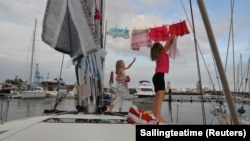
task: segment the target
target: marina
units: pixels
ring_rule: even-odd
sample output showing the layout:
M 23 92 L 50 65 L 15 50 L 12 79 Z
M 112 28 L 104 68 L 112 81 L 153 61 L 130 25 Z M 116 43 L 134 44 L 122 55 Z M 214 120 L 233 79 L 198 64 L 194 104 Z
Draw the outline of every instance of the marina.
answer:
M 106 36 L 129 38 L 129 30 L 126 28 L 119 31 L 117 27 L 112 30 L 107 30 L 107 16 L 113 17 L 114 10 L 119 10 L 112 3 L 107 6 L 105 0 L 96 1 L 88 0 L 48 0 L 42 14 L 43 20 L 40 27 L 41 31 L 41 39 L 43 43 L 51 49 L 62 55 L 62 59 L 59 75 L 55 81 L 49 79 L 41 85 L 39 72 L 34 76 L 39 76 L 39 81 L 33 81 L 33 73 L 35 38 L 37 20 L 35 18 L 35 28 L 32 40 L 32 51 L 29 76 L 29 81 L 23 81 L 16 76 L 15 80 L 21 85 L 28 84 L 26 89 L 20 92 L 21 98 L 16 95 L 8 94 L 0 97 L 0 103 L 1 107 L 0 116 L 0 141 L 16 141 L 23 140 L 50 141 L 55 140 L 66 141 L 70 140 L 113 141 L 131 141 L 142 135 L 137 132 L 137 125 L 166 125 L 164 126 L 154 126 L 155 130 L 161 130 L 160 127 L 166 128 L 170 125 L 249 125 L 250 121 L 250 105 L 245 99 L 237 98 L 232 93 L 227 78 L 226 72 L 221 60 L 220 56 L 205 4 L 202 0 L 197 0 L 197 6 L 190 1 L 190 10 L 193 23 L 187 26 L 189 18 L 178 21 L 166 23 L 156 28 L 152 27 L 145 30 L 138 30 L 131 33 L 131 49 L 139 51 L 138 46 L 156 47 L 152 43 L 166 42 L 166 46 L 170 49 L 163 53 L 161 45 L 154 58 L 150 49 L 150 56 L 152 60 L 156 59 L 156 69 L 151 73 L 169 73 L 166 63 L 175 64 L 178 60 L 177 37 L 190 34 L 194 34 L 194 45 L 183 44 L 183 46 L 190 46 L 195 48 L 198 73 L 192 69 L 192 77 L 197 74 L 199 79 L 195 78 L 196 84 L 195 88 L 188 89 L 185 93 L 175 93 L 182 89 L 172 87 L 172 81 L 177 79 L 171 77 L 171 75 L 179 76 L 179 74 L 190 75 L 185 71 L 183 66 L 167 76 L 167 82 L 160 81 L 156 83 L 158 78 L 154 76 L 154 84 L 165 84 L 157 89 L 157 85 L 152 87 L 148 78 L 139 79 L 138 87 L 135 87 L 135 92 L 124 98 L 120 105 L 116 105 L 111 113 L 106 107 L 111 105 L 114 98 L 123 92 L 112 91 L 113 80 L 109 82 L 110 88 L 105 91 L 104 81 L 106 76 L 107 63 L 112 63 L 113 59 L 106 59 L 109 57 L 108 52 L 117 55 L 109 47 L 115 45 L 114 49 L 120 48 L 119 43 L 125 46 L 127 44 L 113 40 L 113 45 L 110 40 L 106 42 Z M 205 27 L 202 36 L 206 31 L 208 40 L 206 42 L 210 44 L 211 53 L 205 53 L 211 55 L 214 64 L 216 76 L 220 79 L 218 89 L 210 77 L 209 87 L 202 87 L 202 78 L 206 72 L 200 70 L 198 50 L 194 22 L 201 23 L 202 19 Z M 72 86 L 77 91 L 71 91 L 71 98 L 67 97 L 69 90 L 61 80 L 65 75 L 63 72 L 70 66 L 74 66 L 74 71 L 75 81 Z M 166 83 L 165 89 L 166 93 L 163 99 L 164 93 L 156 100 L 163 100 L 162 106 L 155 102 L 154 88 L 158 91 L 163 90 Z M 192 6 L 200 10 L 201 17 L 197 19 L 193 17 Z M 137 36 L 133 35 L 146 35 L 142 37 L 147 44 L 139 44 L 135 43 Z M 34 96 L 34 89 L 36 85 L 40 87 L 38 91 L 42 93 L 42 97 L 38 97 Z M 116 76 L 116 81 L 121 81 L 129 84 L 131 75 L 127 75 L 128 79 L 120 79 Z M 150 71 L 140 66 L 140 70 L 138 76 L 143 71 L 143 78 Z M 249 94 L 250 88 L 246 81 L 244 93 Z M 66 66 L 64 66 L 64 55 L 71 59 Z M 132 4 L 135 6 L 144 3 L 147 9 L 148 3 L 139 1 Z M 190 83 L 190 79 L 184 80 L 183 76 L 179 83 Z M 157 54 L 164 54 L 165 61 L 162 62 L 158 60 L 163 55 L 157 56 Z M 154 19 L 153 25 L 163 22 L 163 18 L 159 21 Z M 141 18 L 137 18 L 135 23 L 144 23 Z M 249 78 L 248 72 L 246 75 L 241 74 L 243 84 L 243 77 Z M 140 17 L 140 11 L 134 12 L 131 7 L 132 12 Z M 139 64 L 147 64 L 144 57 L 143 63 L 138 60 Z M 184 58 L 182 64 L 190 64 Z M 125 59 L 129 53 L 124 50 Z M 128 22 L 134 30 L 136 26 Z M 139 57 L 143 54 L 135 53 L 134 55 Z M 210 68 L 205 67 L 210 76 Z M 171 40 L 174 34 L 176 36 L 175 41 Z M 192 54 L 185 52 L 191 56 L 195 56 L 192 50 Z M 242 85 L 237 88 L 239 90 L 244 87 Z M 116 67 L 115 74 L 119 75 Z M 171 6 L 168 2 L 163 4 Z M 106 15 L 106 10 L 111 13 Z M 52 58 L 46 62 L 52 62 Z M 159 15 L 157 12 L 152 15 Z M 166 65 L 167 68 L 160 68 Z M 119 54 L 123 51 L 119 49 Z M 136 80 L 132 76 L 131 80 Z M 73 93 L 77 93 L 77 98 Z M 161 108 L 161 112 L 156 110 Z M 214 11 L 213 8 L 208 11 Z M 237 96 L 243 96 L 238 93 Z M 240 71 L 244 71 L 241 67 Z M 141 38 L 138 38 L 139 43 Z M 248 67 L 250 62 L 249 57 Z M 237 91 L 236 88 L 232 91 Z M 147 82 L 150 84 L 143 84 Z
M 175 100 L 171 102 L 167 101 L 169 95 L 166 95 L 163 103 L 162 110 L 163 115 L 170 123 L 175 124 L 184 125 L 182 124 L 199 125 L 204 125 L 203 121 L 202 112 L 201 102 L 199 100 L 198 95 L 173 95 L 173 99 L 177 99 Z M 2 119 L 6 117 L 6 121 L 11 121 L 30 117 L 41 116 L 43 115 L 44 109 L 49 109 L 53 108 L 56 101 L 56 98 L 32 99 L 10 99 L 1 97 L 0 102 L 2 107 L 1 116 Z M 127 99 L 124 103 L 123 112 L 128 112 L 129 108 L 133 105 L 135 105 L 145 110 L 152 110 L 152 97 L 148 98 L 141 98 Z M 205 124 L 212 125 L 223 124 L 218 121 L 218 118 L 210 112 L 214 109 L 212 102 L 206 100 L 205 104 L 206 122 Z M 76 106 L 78 102 L 77 99 L 65 98 L 58 105 L 57 109 L 65 111 L 76 111 Z M 250 104 L 245 104 L 237 101 L 236 106 L 238 110 L 243 104 L 244 110 L 245 108 L 245 113 L 240 116 L 246 117 L 250 117 Z M 8 112 L 6 116 L 3 114 L 6 109 Z M 193 97 L 193 101 L 187 101 L 191 98 L 189 97 Z M 176 101 L 178 99 L 183 99 L 183 101 Z M 6 108 L 8 102 L 9 103 L 8 110 Z M 114 109 L 115 112 L 119 109 Z

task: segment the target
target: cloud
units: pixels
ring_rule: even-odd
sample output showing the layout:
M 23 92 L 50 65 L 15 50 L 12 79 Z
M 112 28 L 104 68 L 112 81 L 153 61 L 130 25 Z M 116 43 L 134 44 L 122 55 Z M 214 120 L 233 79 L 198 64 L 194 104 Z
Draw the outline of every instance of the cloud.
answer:
M 34 20 L 37 19 L 36 44 L 36 53 L 35 60 L 39 65 L 40 74 L 45 78 L 55 78 L 59 76 L 63 57 L 62 53 L 56 51 L 44 43 L 41 39 L 42 24 L 46 4 L 45 0 L 34 1 L 26 0 L 17 1 L 12 0 L 0 1 L 0 42 L 0 64 L 1 70 L 0 83 L 7 79 L 14 79 L 16 75 L 24 79 L 28 72 L 28 66 L 29 54 L 32 43 L 32 39 L 34 27 Z M 163 24 L 170 24 L 185 19 L 191 32 L 192 19 L 190 12 L 189 1 L 172 1 L 150 0 L 123 1 L 107 0 L 105 6 L 105 27 L 107 25 L 107 29 L 114 26 L 130 29 L 130 34 L 133 28 L 139 29 L 159 26 Z M 151 80 L 154 72 L 155 63 L 149 59 L 149 48 L 143 47 L 138 51 L 133 51 L 130 47 L 130 39 L 116 38 L 106 35 L 106 48 L 108 53 L 105 60 L 104 85 L 108 85 L 110 71 L 114 70 L 115 61 L 119 59 L 123 59 L 127 65 L 135 57 L 137 58 L 135 63 L 126 73 L 132 77 L 129 86 L 133 87 L 141 80 Z M 165 80 L 171 82 L 172 87 L 179 87 L 184 90 L 188 87 L 196 87 L 196 83 L 199 79 L 198 72 L 196 52 L 194 40 L 194 34 L 191 34 L 180 37 L 177 44 L 181 54 L 175 60 L 171 59 L 170 65 L 170 73 L 165 76 Z M 230 2 L 226 0 L 217 1 L 216 0 L 205 1 L 211 24 L 223 65 L 225 67 L 226 58 L 228 58 L 228 68 L 227 72 L 229 84 L 232 88 L 233 82 L 233 71 L 228 71 L 233 68 L 233 58 L 232 39 L 229 40 L 230 18 Z M 201 79 L 205 86 L 210 86 L 209 77 L 207 70 L 208 68 L 215 84 L 218 74 L 216 71 L 215 64 L 206 31 L 200 13 L 197 3 L 193 2 L 192 6 L 195 28 L 195 37 L 198 42 L 197 54 L 201 73 Z M 245 69 L 250 52 L 250 38 L 249 28 L 250 20 L 248 15 L 250 12 L 248 6 L 250 2 L 246 0 L 235 2 L 234 13 L 234 58 L 237 64 L 240 63 L 240 54 L 242 54 L 242 63 Z M 62 76 L 66 83 L 73 84 L 76 80 L 74 66 L 68 66 L 67 64 L 70 60 L 70 56 L 66 55 L 64 57 Z M 183 2 L 184 10 L 181 2 Z

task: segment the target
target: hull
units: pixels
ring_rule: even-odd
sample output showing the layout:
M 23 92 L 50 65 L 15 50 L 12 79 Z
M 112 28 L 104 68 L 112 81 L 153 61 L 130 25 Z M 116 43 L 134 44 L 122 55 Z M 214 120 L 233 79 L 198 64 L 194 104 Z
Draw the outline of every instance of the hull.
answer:
M 22 99 L 35 98 L 44 98 L 45 97 L 45 93 L 42 91 L 24 91 L 23 93 L 22 91 L 21 97 Z
M 11 89 L 2 89 L 4 90 L 0 90 L 0 93 L 9 94 L 11 93 Z
M 142 80 L 141 82 L 140 80 L 138 86 L 135 87 L 135 91 L 137 91 L 133 94 L 135 95 L 139 98 L 154 97 L 155 97 L 155 93 L 152 86 L 151 85 L 150 81 Z
M 21 98 L 23 99 L 36 98 L 44 98 L 46 96 L 44 91 L 42 87 L 35 87 L 34 90 L 23 91 L 21 94 Z

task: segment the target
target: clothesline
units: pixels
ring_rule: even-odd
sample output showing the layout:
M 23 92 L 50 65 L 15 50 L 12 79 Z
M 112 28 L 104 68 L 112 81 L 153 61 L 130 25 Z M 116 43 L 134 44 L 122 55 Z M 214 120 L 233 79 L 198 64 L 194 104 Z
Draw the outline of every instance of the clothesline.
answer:
M 132 33 L 137 34 L 143 32 L 150 32 L 148 33 L 152 41 L 166 41 L 167 38 L 168 40 L 169 34 L 175 34 L 178 36 L 182 36 L 186 34 L 189 34 L 189 31 L 186 25 L 186 21 L 184 20 L 178 23 L 168 24 L 163 24 L 162 26 L 139 29 L 135 29 L 135 27 L 132 31 Z M 130 37 L 129 34 L 129 29 L 126 28 L 128 27 L 122 28 L 120 28 L 116 26 L 109 29 L 106 33 L 109 35 L 113 36 L 114 38 L 118 37 L 122 37 L 126 39 L 127 39 Z
M 187 27 L 186 22 L 185 20 L 181 21 L 182 22 L 171 24 L 165 24 L 161 26 L 149 28 L 139 29 L 133 29 L 131 33 L 131 49 L 137 51 L 139 51 L 140 47 L 152 47 L 153 43 L 154 42 L 167 41 L 169 37 L 169 35 L 174 34 L 180 37 L 181 36 L 185 35 L 190 33 Z M 126 28 L 124 29 L 116 27 L 115 28 L 111 28 L 107 31 L 107 35 L 110 35 L 114 37 L 114 38 L 118 37 L 122 37 L 126 39 L 130 38 L 129 33 L 129 29 Z M 179 55 L 179 51 L 177 48 L 177 36 L 173 44 L 170 49 L 169 53 L 171 58 L 175 59 L 176 56 Z

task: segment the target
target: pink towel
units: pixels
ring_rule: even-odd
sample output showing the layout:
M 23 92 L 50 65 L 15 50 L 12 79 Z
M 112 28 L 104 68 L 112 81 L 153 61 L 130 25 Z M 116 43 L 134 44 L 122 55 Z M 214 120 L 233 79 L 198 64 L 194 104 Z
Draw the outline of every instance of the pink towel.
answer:
M 162 25 L 162 26 L 151 28 L 149 30 L 149 38 L 153 41 L 157 42 L 160 41 L 164 41 L 168 40 L 169 36 L 168 27 L 168 25 Z
M 139 50 L 139 48 L 144 46 L 145 47 L 152 47 L 152 43 L 150 39 L 149 38 L 148 33 L 148 29 L 133 29 L 131 37 L 131 48 L 134 50 Z

